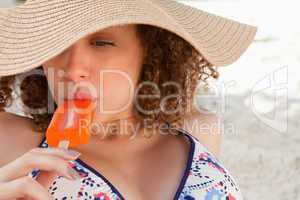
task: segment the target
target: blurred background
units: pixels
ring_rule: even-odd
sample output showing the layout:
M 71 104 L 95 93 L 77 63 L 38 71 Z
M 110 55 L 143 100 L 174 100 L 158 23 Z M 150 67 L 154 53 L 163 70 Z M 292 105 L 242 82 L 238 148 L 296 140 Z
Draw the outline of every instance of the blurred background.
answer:
M 300 194 L 300 26 L 297 21 L 300 17 L 300 13 L 296 1 L 292 0 L 279 1 L 263 0 L 199 0 L 191 1 L 186 0 L 181 2 L 194 6 L 203 10 L 246 23 L 257 26 L 258 30 L 255 41 L 241 58 L 235 63 L 230 66 L 219 68 L 220 76 L 219 85 L 228 85 L 226 92 L 221 93 L 226 97 L 224 103 L 224 109 L 220 112 L 225 124 L 223 141 L 220 159 L 236 178 L 240 186 L 246 200 L 254 199 L 265 200 L 300 200 Z
M 177 1 L 229 18 L 257 26 L 258 30 L 255 41 L 241 58 L 235 63 L 230 66 L 219 68 L 220 78 L 215 84 L 214 89 L 206 102 L 201 92 L 197 98 L 199 105 L 218 111 L 223 124 L 221 128 L 224 135 L 220 159 L 233 175 L 240 186 L 245 200 L 255 199 L 264 200 L 300 200 L 300 89 L 300 26 L 297 21 L 300 17 L 299 7 L 294 0 L 277 1 L 265 0 L 179 0 Z M 22 1 L 1 0 L 1 7 L 9 7 Z M 16 106 L 12 106 L 8 111 L 23 115 Z

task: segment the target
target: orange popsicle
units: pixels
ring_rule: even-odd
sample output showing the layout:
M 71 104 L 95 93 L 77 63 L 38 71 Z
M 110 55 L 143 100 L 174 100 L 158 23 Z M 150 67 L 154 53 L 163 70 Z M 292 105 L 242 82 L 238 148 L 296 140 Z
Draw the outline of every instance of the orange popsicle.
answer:
M 94 108 L 91 100 L 87 99 L 80 100 L 78 99 L 73 100 L 66 100 L 60 105 L 58 107 L 55 112 L 48 128 L 46 132 L 46 138 L 47 142 L 50 147 L 61 147 L 66 148 L 71 147 L 75 147 L 82 144 L 88 144 L 90 136 L 89 130 L 89 126 L 92 120 L 92 116 Z

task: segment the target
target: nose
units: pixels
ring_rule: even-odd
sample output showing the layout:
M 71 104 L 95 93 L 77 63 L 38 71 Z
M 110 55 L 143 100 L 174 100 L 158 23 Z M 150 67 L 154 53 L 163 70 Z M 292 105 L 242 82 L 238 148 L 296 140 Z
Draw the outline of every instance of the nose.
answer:
M 78 82 L 86 80 L 88 80 L 89 75 L 82 71 L 76 70 L 78 71 L 71 70 L 73 71 L 69 70 L 65 72 L 64 79 L 67 81 Z
M 87 51 L 81 41 L 79 41 L 70 47 L 69 48 L 65 53 L 65 57 L 64 57 L 66 65 L 65 68 L 64 79 L 68 81 L 79 82 L 84 80 L 88 80 L 90 76 L 90 59 Z

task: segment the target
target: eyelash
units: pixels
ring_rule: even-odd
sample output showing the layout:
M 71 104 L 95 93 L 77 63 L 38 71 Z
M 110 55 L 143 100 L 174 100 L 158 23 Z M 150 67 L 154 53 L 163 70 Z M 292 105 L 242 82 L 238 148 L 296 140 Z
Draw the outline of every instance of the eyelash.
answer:
M 105 45 L 96 45 L 100 47 L 108 45 L 115 46 L 115 44 L 113 42 L 107 41 L 98 40 L 96 41 L 91 42 L 92 45 L 95 44 L 99 43 L 98 44 L 100 43 Z

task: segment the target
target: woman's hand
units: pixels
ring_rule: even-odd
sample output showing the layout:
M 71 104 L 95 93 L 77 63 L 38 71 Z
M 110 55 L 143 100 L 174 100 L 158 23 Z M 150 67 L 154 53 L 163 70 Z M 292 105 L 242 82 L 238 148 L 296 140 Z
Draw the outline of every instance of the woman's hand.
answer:
M 44 200 L 48 200 L 52 199 L 50 195 L 46 189 L 42 185 L 32 178 L 27 175 L 31 172 L 36 169 L 43 170 L 51 172 L 51 171 L 72 180 L 76 179 L 79 176 L 76 171 L 69 166 L 68 161 L 73 160 L 79 157 L 80 153 L 76 151 L 71 150 L 67 150 L 59 148 L 34 148 L 12 162 L 0 168 L 0 200 L 14 199 L 18 198 L 33 199 L 38 200 L 42 199 Z

